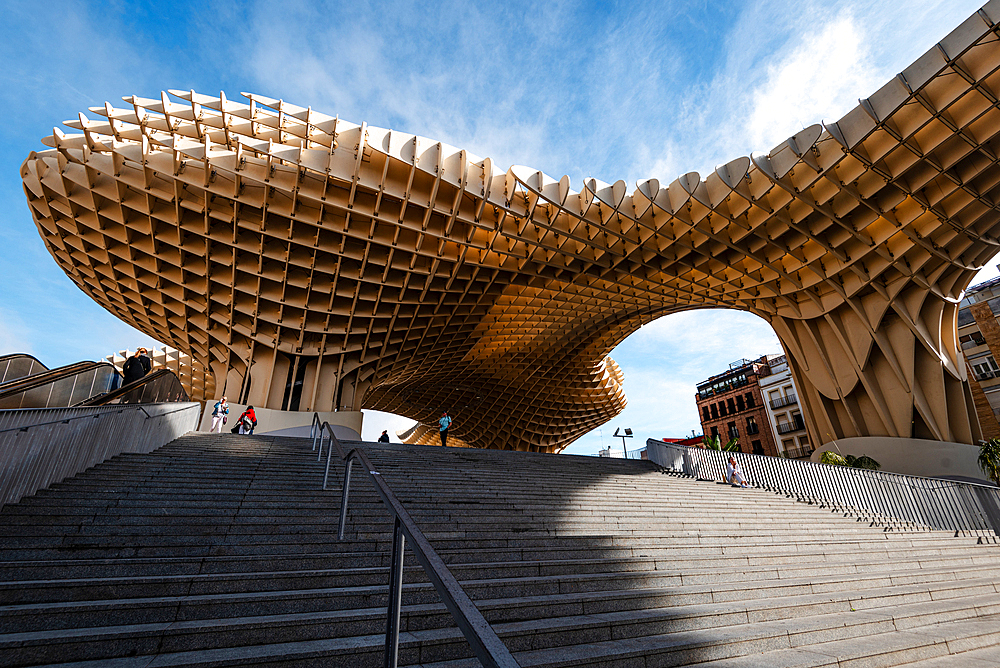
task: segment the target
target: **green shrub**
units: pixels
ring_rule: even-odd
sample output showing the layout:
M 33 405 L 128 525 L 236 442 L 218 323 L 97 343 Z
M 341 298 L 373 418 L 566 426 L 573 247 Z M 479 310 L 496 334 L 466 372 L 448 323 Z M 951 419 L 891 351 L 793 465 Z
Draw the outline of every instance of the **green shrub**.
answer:
M 1000 439 L 993 438 L 982 443 L 980 447 L 980 452 L 977 461 L 979 466 L 985 475 L 996 484 L 1000 485 Z
M 841 466 L 848 466 L 847 462 L 844 457 L 831 451 L 824 451 L 820 457 L 820 461 L 825 464 Z
M 848 454 L 842 456 L 832 451 L 824 451 L 819 460 L 823 463 L 833 465 L 873 470 L 880 470 L 881 466 L 879 462 L 866 455 L 858 457 Z

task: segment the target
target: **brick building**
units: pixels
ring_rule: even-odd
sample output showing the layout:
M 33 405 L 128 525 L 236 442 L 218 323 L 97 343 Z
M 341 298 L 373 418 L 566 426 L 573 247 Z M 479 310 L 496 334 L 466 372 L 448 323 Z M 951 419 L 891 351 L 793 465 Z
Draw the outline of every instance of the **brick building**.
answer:
M 756 360 L 740 360 L 729 365 L 729 370 L 724 373 L 711 377 L 697 386 L 696 400 L 705 436 L 718 436 L 723 443 L 733 438 L 738 439 L 741 451 L 776 456 L 780 454 L 771 428 L 769 416 L 760 385 L 760 378 L 771 374 L 766 355 Z
M 1000 357 L 1000 324 L 997 319 L 1000 314 L 1000 277 L 967 289 L 958 314 L 958 332 L 960 345 L 965 357 L 969 373 L 969 382 L 984 438 L 1000 437 L 1000 428 L 997 417 L 1000 412 L 1000 366 L 997 361 Z

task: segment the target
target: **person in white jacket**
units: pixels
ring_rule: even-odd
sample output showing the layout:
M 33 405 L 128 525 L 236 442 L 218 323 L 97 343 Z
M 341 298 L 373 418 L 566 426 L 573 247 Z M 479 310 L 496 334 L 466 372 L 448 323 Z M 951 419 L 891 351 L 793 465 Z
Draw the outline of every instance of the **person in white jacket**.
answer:
M 728 460 L 726 475 L 726 480 L 735 486 L 746 488 L 750 486 L 747 483 L 744 475 L 739 465 L 732 455 Z
M 229 412 L 229 406 L 226 398 L 224 395 L 214 406 L 212 414 L 213 420 L 210 432 L 216 432 L 221 433 L 222 427 L 227 421 L 227 417 Z

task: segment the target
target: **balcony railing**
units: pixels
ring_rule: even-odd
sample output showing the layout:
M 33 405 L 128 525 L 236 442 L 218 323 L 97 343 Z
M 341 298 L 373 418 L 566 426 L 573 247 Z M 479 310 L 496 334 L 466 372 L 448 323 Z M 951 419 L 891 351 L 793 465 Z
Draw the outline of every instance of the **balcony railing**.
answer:
M 1000 373 L 993 371 L 986 371 L 976 374 L 976 379 L 980 381 L 985 380 L 996 378 Z
M 770 400 L 769 404 L 772 409 L 777 409 L 789 405 L 797 403 L 797 395 L 793 393 L 786 396 Z
M 803 420 L 799 417 L 797 417 L 791 422 L 778 423 L 777 430 L 779 434 L 785 434 L 805 429 Z
M 810 445 L 800 447 L 794 446 L 785 448 L 785 457 L 792 458 L 799 458 L 811 455 L 814 450 Z
M 990 485 L 904 475 L 738 452 L 725 452 L 674 445 L 650 439 L 646 442 L 649 460 L 669 470 L 701 479 L 724 480 L 728 457 L 733 456 L 750 483 L 771 491 L 781 492 L 803 502 L 850 514 L 869 522 L 887 527 L 930 528 L 1000 536 L 1000 489 Z

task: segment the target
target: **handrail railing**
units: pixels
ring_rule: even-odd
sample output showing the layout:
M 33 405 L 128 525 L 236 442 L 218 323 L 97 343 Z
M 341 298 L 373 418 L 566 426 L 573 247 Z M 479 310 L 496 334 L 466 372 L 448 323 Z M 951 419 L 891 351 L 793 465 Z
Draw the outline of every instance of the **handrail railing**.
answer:
M 777 425 L 777 430 L 779 434 L 785 434 L 797 431 L 804 430 L 805 428 L 804 422 L 801 417 L 797 416 L 791 421 L 787 422 L 779 422 Z
M 647 443 L 648 458 L 665 468 L 701 479 L 724 480 L 728 457 L 733 455 L 750 484 L 795 497 L 801 501 L 827 507 L 870 519 L 875 524 L 891 526 L 897 523 L 950 530 L 975 532 L 991 531 L 1000 536 L 1000 489 L 989 485 L 899 474 L 738 452 L 726 452 L 681 446 L 650 439 Z
M 147 453 L 197 427 L 201 406 L 196 403 L 173 403 L 81 408 L 76 407 L 0 410 L 0 506 L 11 503 L 61 480 L 74 475 L 109 458 L 122 453 Z
M 73 421 L 87 418 L 96 419 L 106 415 L 121 414 L 128 410 L 141 411 L 147 418 L 158 418 L 178 412 L 186 411 L 191 408 L 190 402 L 177 402 L 185 405 L 173 410 L 154 415 L 150 414 L 145 405 L 135 404 L 125 406 L 113 404 L 102 408 L 107 408 L 107 410 L 72 416 L 64 418 L 42 422 L 38 422 L 0 429 L 0 434 L 12 431 L 26 432 L 34 428 L 56 424 L 68 424 Z M 57 409 L 23 409 L 28 411 L 59 410 Z
M 789 405 L 797 403 L 797 396 L 794 392 L 787 395 L 770 400 L 769 404 L 772 409 L 777 409 Z
M 318 414 L 314 414 L 311 429 L 314 450 L 318 447 L 317 462 L 322 460 L 323 446 L 329 434 L 329 442 L 323 488 L 327 489 L 333 450 L 336 448 L 338 456 L 346 464 L 337 534 L 341 541 L 344 536 L 351 473 L 354 460 L 358 460 L 370 476 L 377 492 L 394 519 L 390 578 L 389 605 L 386 634 L 384 667 L 397 668 L 405 540 L 409 540 L 415 555 L 480 662 L 487 668 L 521 668 L 517 662 L 436 552 L 364 452 L 356 447 L 345 453 L 329 422 L 320 423 Z

